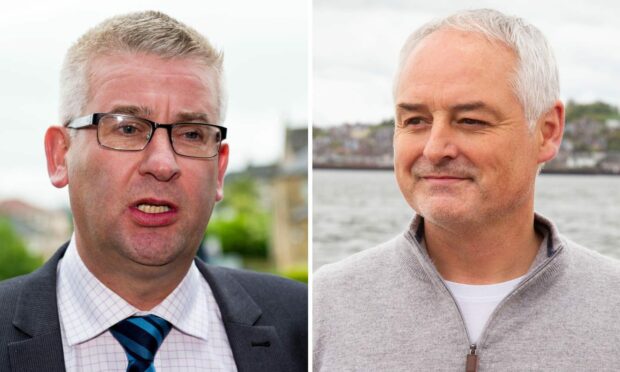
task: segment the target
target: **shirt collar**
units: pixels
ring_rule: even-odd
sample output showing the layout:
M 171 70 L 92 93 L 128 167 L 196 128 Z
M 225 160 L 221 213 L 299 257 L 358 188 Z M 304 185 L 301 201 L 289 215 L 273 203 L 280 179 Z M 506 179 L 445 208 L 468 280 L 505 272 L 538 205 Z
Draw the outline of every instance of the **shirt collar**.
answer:
M 58 295 L 59 309 L 64 331 L 69 345 L 73 346 L 93 338 L 108 330 L 111 326 L 132 315 L 140 315 L 153 314 L 167 320 L 178 330 L 191 336 L 206 340 L 208 328 L 207 313 L 207 305 L 206 282 L 193 263 L 180 284 L 158 305 L 149 311 L 143 312 L 133 306 L 107 287 L 90 272 L 78 254 L 74 234 L 58 269 Z
M 206 281 L 202 276 L 194 262 L 188 272 L 182 281 L 169 296 L 168 296 L 158 305 L 149 312 L 167 320 L 184 333 L 205 340 L 207 339 L 208 321 L 206 315 L 208 311 L 207 306 Z M 212 297 L 208 300 L 214 300 Z

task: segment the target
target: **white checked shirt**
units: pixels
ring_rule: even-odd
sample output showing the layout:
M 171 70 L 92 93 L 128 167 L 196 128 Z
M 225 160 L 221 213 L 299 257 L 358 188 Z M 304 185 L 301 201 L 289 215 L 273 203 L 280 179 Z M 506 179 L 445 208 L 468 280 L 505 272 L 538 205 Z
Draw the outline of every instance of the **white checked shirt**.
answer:
M 125 352 L 120 344 L 111 334 L 108 329 L 113 325 L 129 316 L 154 314 L 168 321 L 174 326 L 155 355 L 154 365 L 157 372 L 174 371 L 236 371 L 236 367 L 218 306 L 209 286 L 194 263 L 178 287 L 157 306 L 148 312 L 143 312 L 135 308 L 104 285 L 88 269 L 79 256 L 73 236 L 63 258 L 58 265 L 58 279 L 57 288 L 58 304 L 66 371 L 126 371 L 128 362 Z

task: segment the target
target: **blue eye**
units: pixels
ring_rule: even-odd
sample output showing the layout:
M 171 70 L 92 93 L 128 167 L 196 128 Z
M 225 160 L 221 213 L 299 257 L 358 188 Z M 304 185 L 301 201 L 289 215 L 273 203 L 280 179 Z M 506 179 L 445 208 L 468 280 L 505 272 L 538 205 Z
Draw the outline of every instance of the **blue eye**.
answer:
M 205 125 L 195 124 L 177 124 L 173 130 L 172 134 L 175 140 L 177 141 L 186 143 L 203 144 L 210 141 L 213 136 L 213 128 Z
M 194 140 L 202 138 L 198 132 L 187 132 L 185 133 L 184 134 L 185 138 L 188 139 Z
M 136 132 L 136 128 L 131 126 L 125 125 L 126 126 L 122 126 L 120 129 L 123 134 L 133 134 Z
M 138 126 L 132 123 L 130 124 L 121 123 L 117 126 L 116 130 L 119 135 L 126 136 L 134 136 L 142 133 L 145 129 Z

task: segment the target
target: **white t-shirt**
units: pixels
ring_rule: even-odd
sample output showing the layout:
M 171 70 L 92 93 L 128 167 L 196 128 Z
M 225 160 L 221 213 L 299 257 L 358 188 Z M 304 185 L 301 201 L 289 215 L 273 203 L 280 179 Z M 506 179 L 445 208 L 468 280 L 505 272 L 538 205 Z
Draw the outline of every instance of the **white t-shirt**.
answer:
M 454 297 L 459 307 L 467 329 L 471 343 L 477 343 L 481 333 L 489 317 L 497 306 L 521 281 L 525 275 L 518 278 L 505 282 L 487 285 L 474 285 L 451 282 L 444 280 L 448 288 Z

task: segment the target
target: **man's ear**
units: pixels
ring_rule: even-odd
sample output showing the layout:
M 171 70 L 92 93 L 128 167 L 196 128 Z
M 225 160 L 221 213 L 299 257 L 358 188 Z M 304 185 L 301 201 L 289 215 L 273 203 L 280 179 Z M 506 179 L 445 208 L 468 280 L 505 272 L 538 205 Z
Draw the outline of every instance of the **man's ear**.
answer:
M 69 147 L 70 138 L 68 133 L 63 127 L 57 126 L 52 126 L 47 129 L 45 136 L 45 148 L 47 163 L 48 173 L 51 182 L 56 188 L 61 188 L 67 185 L 69 180 L 66 161 L 66 157 Z
M 564 106 L 561 101 L 556 101 L 553 107 L 539 120 L 539 124 L 536 129 L 537 130 L 538 144 L 538 163 L 541 164 L 551 160 L 557 155 L 560 147 L 564 129 Z
M 222 143 L 220 147 L 220 151 L 217 159 L 218 163 L 217 187 L 216 194 L 216 201 L 222 200 L 224 195 L 224 180 L 225 172 L 227 167 L 229 155 L 229 147 L 227 143 Z

